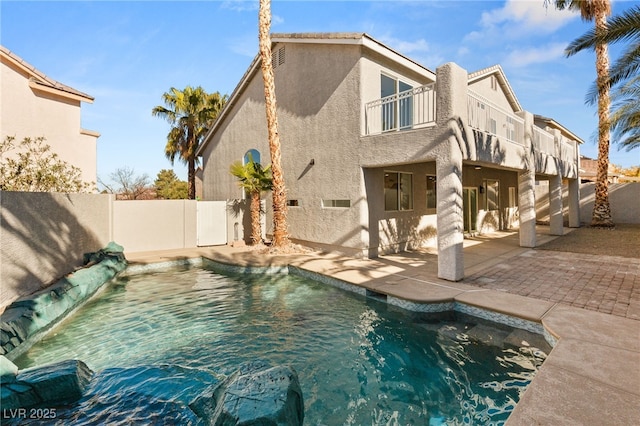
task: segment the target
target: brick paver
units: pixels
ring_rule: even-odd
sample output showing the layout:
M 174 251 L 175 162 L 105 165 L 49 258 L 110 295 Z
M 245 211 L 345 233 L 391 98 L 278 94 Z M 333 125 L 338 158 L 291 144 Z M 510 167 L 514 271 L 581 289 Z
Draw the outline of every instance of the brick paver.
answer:
M 542 250 L 529 250 L 502 263 L 483 270 L 465 278 L 464 283 L 480 287 L 508 292 L 632 319 L 640 320 L 640 259 L 598 255 L 582 254 Z

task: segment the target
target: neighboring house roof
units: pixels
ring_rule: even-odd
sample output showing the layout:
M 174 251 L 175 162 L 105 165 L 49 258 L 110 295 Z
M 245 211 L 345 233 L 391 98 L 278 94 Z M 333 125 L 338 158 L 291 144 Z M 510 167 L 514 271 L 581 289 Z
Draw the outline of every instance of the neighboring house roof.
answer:
M 5 47 L 0 45 L 0 57 L 8 62 L 29 76 L 29 85 L 34 89 L 57 94 L 69 98 L 88 103 L 93 103 L 94 99 L 92 96 L 77 90 L 69 86 L 63 84 L 49 77 L 25 61 L 17 55 Z
M 497 79 L 498 83 L 505 94 L 514 112 L 521 112 L 523 109 L 506 77 L 504 72 L 500 65 L 494 65 L 468 74 L 468 85 L 492 75 L 494 75 Z
M 549 127 L 555 128 L 565 133 L 572 139 L 576 141 L 580 144 L 583 144 L 584 142 L 582 139 L 565 127 L 556 121 L 554 119 L 539 115 L 534 115 L 534 120 L 540 121 L 544 123 Z
M 425 67 L 374 39 L 366 33 L 273 33 L 271 36 L 272 45 L 279 42 L 296 43 L 341 44 L 345 45 L 350 44 L 357 45 L 361 45 L 370 49 L 421 74 L 427 73 L 435 82 L 436 74 L 432 71 Z M 261 61 L 259 53 L 257 54 L 233 91 L 227 102 L 209 131 L 205 136 L 204 142 L 197 151 L 196 155 L 201 155 L 208 143 L 211 134 L 215 132 L 218 126 L 224 119 L 235 103 L 238 97 L 246 87 L 255 73 L 259 70 Z

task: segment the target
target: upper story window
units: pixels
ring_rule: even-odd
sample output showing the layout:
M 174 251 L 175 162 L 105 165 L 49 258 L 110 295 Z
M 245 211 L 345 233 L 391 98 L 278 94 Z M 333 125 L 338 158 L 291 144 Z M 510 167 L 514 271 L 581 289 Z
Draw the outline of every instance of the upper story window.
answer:
M 253 162 L 260 165 L 261 161 L 260 153 L 258 150 L 254 149 L 249 149 L 245 154 L 243 158 L 243 164 L 246 164 L 252 161 Z
M 407 94 L 401 95 L 404 92 L 411 90 L 413 87 L 409 84 L 397 79 L 381 73 L 381 98 L 394 97 L 382 102 L 382 130 L 386 131 L 413 127 L 413 97 Z

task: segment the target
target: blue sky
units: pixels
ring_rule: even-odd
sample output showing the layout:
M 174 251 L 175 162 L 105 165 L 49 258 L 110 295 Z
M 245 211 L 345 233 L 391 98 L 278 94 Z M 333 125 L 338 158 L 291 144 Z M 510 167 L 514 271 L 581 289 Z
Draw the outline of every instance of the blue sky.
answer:
M 82 127 L 102 133 L 98 143 L 98 175 L 105 181 L 115 169 L 127 166 L 154 179 L 159 171 L 171 167 L 163 153 L 169 124 L 151 114 L 152 107 L 161 104 L 161 95 L 172 87 L 201 86 L 210 92 L 231 93 L 257 52 L 257 1 L 42 1 L 38 2 L 2 0 L 0 4 L 0 43 L 52 78 L 96 97 L 94 103 L 82 105 Z M 473 1 L 422 0 L 404 1 L 274 1 L 272 5 L 272 32 L 364 32 L 433 70 L 443 63 L 454 61 L 470 72 L 496 64 L 502 66 L 522 106 L 533 113 L 552 117 L 585 140 L 581 153 L 592 158 L 598 157 L 593 135 L 597 127 L 596 107 L 584 105 L 585 93 L 595 77 L 593 52 L 582 52 L 571 58 L 564 58 L 563 50 L 569 42 L 589 29 L 592 24 L 582 22 L 577 14 L 543 7 L 543 0 Z M 610 162 L 627 167 L 640 164 L 640 151 L 622 152 L 612 145 Z M 638 3 L 618 0 L 612 5 L 615 14 Z M 176 161 L 174 169 L 181 179 L 186 179 L 186 167 Z M 621 47 L 611 46 L 611 56 L 615 58 Z

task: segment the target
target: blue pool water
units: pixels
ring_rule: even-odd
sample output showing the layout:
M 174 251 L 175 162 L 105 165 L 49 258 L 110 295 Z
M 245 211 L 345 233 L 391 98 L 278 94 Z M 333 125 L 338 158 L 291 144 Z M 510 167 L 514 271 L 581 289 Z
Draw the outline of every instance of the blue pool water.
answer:
M 262 359 L 274 364 L 290 364 L 298 373 L 305 401 L 305 425 L 376 425 L 503 424 L 550 349 L 541 336 L 454 313 L 440 314 L 438 318 L 409 312 L 301 277 L 289 275 L 231 274 L 200 268 L 177 268 L 119 278 L 100 298 L 89 303 L 15 362 L 20 368 L 73 358 L 83 360 L 97 373 L 85 397 L 72 407 L 61 407 L 57 412 L 58 424 L 153 424 L 162 419 L 163 424 L 198 424 L 186 404 L 235 369 L 241 362 Z

